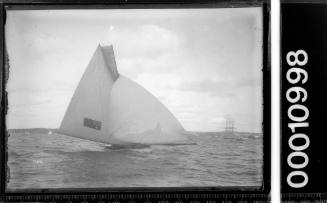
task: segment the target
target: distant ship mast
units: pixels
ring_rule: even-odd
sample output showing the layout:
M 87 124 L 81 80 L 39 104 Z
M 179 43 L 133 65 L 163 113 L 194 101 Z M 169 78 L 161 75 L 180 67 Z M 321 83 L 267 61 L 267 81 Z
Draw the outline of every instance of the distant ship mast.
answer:
M 232 133 L 233 133 L 235 129 L 234 125 L 235 123 L 233 120 L 229 119 L 226 120 L 225 132 Z

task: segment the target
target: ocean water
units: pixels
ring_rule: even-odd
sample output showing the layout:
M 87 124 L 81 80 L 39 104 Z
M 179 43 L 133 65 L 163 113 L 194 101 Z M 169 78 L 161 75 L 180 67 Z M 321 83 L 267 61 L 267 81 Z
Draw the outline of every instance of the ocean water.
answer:
M 235 186 L 256 186 L 260 187 L 263 179 L 263 145 L 262 135 L 250 134 L 231 135 L 220 133 L 202 133 L 194 138 L 196 145 L 154 146 L 136 149 L 116 149 L 104 144 L 80 139 L 58 134 L 34 133 L 11 133 L 8 139 L 8 165 L 10 169 L 10 178 L 6 188 L 10 189 L 53 188 L 85 188 L 108 187 L 168 187 Z

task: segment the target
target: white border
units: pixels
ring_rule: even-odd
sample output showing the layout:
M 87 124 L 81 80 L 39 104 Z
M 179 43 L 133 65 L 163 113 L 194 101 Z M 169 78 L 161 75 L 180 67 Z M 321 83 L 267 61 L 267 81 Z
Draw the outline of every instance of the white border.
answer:
M 280 185 L 281 184 L 280 175 L 281 170 L 280 165 L 280 109 L 280 68 L 281 70 L 280 61 L 281 57 L 280 56 L 280 14 L 280 0 L 271 0 L 271 123 L 271 185 L 271 203 L 277 203 L 281 202 Z

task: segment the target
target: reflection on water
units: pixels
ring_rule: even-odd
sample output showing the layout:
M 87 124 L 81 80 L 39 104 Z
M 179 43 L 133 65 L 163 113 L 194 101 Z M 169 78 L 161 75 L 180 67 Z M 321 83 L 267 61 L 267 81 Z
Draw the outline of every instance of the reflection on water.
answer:
M 262 178 L 262 166 L 263 160 L 262 137 L 249 134 L 241 136 L 224 136 L 220 134 L 203 133 L 195 138 L 197 145 L 160 146 L 159 145 L 136 149 L 115 149 L 102 144 L 58 134 L 36 134 L 12 133 L 8 140 L 8 164 L 10 168 L 10 180 L 8 184 L 8 189 L 37 188 L 79 188 L 102 187 L 164 187 L 187 186 L 261 186 Z

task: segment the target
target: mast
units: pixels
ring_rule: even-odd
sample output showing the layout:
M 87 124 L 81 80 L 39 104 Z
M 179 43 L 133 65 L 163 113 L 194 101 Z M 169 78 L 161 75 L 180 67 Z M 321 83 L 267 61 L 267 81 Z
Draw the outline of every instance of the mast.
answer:
M 225 133 L 226 132 L 233 133 L 235 129 L 235 125 L 234 127 L 235 122 L 231 119 L 226 119 Z

